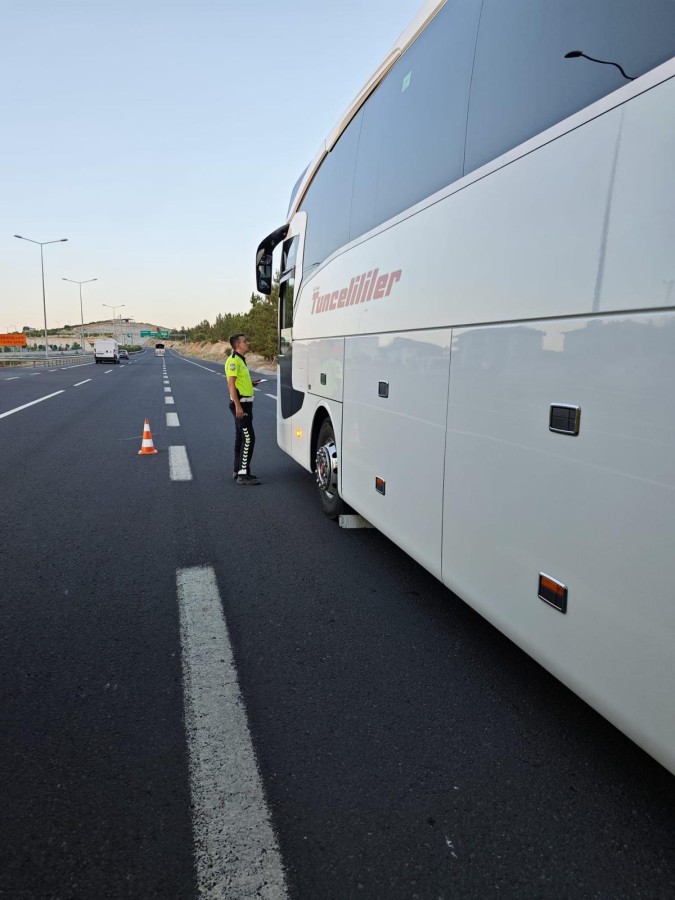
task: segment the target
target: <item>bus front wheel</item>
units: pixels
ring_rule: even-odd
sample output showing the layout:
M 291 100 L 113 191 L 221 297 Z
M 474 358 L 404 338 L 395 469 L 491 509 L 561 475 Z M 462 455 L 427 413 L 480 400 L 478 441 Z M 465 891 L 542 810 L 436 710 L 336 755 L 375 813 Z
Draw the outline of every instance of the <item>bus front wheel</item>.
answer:
M 322 506 L 324 512 L 330 519 L 337 519 L 342 509 L 342 501 L 338 492 L 338 455 L 332 423 L 327 418 L 323 423 L 319 432 L 316 460 L 315 474 Z

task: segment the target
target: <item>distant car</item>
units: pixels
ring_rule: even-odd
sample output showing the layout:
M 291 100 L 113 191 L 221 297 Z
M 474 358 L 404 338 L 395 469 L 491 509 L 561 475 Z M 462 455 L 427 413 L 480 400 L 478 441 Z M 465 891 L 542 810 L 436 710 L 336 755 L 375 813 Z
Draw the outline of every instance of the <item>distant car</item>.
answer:
M 129 354 L 127 350 L 123 348 L 119 348 L 119 358 L 122 359 L 129 359 Z

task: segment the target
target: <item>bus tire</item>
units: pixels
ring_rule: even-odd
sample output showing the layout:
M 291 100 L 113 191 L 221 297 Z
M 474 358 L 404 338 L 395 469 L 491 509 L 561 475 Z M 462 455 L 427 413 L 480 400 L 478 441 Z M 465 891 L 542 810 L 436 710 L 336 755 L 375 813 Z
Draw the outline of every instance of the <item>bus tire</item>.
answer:
M 329 519 L 337 519 L 342 510 L 343 504 L 337 488 L 338 470 L 338 454 L 333 427 L 330 419 L 326 419 L 321 426 L 318 438 L 315 471 L 321 504 L 324 512 Z

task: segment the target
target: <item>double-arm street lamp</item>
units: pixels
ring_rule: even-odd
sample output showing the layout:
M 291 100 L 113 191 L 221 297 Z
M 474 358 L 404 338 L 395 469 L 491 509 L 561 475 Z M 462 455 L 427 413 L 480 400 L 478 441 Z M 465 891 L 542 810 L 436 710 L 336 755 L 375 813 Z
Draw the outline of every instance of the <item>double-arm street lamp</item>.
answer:
M 68 282 L 75 283 L 79 285 L 79 289 L 81 312 L 81 341 L 82 353 L 85 350 L 84 337 L 83 312 L 82 293 L 82 284 L 97 281 L 97 278 L 94 278 L 83 281 L 78 281 L 70 279 L 64 277 L 61 279 Z
M 44 325 L 45 333 L 45 356 L 48 357 L 49 345 L 48 343 L 46 307 L 44 272 L 43 251 L 43 246 L 54 243 L 67 241 L 67 238 L 44 242 L 35 241 L 35 240 L 18 235 L 13 235 L 17 238 L 41 245 L 40 246 L 41 258 L 42 288 L 43 296 Z
M 121 308 L 125 306 L 125 304 L 112 305 L 108 304 L 101 304 L 108 308 L 113 308 L 113 330 L 114 336 L 116 339 L 117 332 L 116 328 L 115 311 L 117 308 Z

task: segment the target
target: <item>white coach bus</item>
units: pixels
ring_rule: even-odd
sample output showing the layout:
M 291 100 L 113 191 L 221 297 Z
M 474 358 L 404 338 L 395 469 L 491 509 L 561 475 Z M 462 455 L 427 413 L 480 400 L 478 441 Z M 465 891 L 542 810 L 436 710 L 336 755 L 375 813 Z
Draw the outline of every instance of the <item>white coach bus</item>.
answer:
M 287 222 L 260 243 L 257 256 L 258 289 L 270 293 L 274 247 L 281 245 L 278 440 L 282 448 L 317 477 L 323 510 L 334 518 L 345 501 L 657 759 L 675 772 L 675 59 L 675 2 L 669 0 L 449 0 L 426 4 L 327 138 L 293 190 Z

